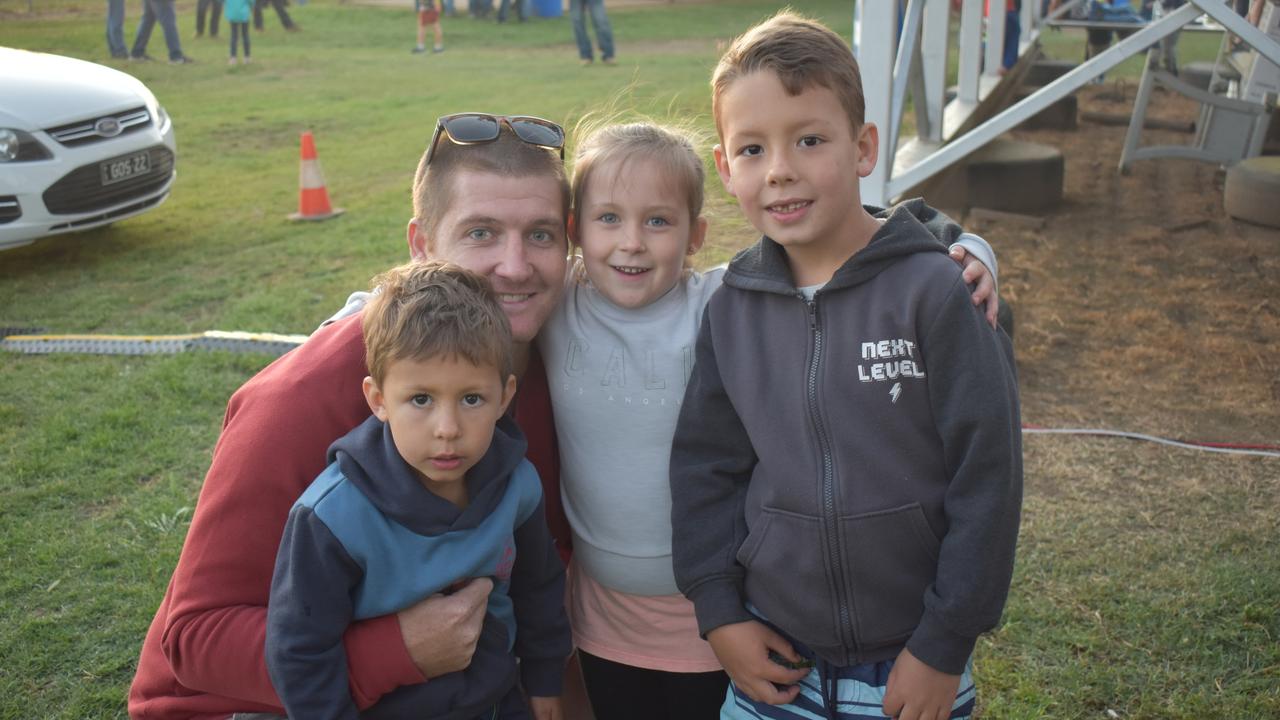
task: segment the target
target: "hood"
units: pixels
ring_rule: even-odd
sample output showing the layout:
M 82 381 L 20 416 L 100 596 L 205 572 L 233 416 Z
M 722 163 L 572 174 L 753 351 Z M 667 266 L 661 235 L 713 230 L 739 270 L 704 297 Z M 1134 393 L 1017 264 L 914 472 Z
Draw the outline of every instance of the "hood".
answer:
M 26 130 L 39 130 L 155 103 L 154 97 L 141 81 L 123 72 L 98 64 L 67 57 L 0 47 L 0 126 L 15 127 Z
M 961 226 L 917 197 L 888 208 L 863 206 L 867 212 L 884 222 L 867 244 L 844 263 L 835 273 L 824 289 L 835 289 L 863 283 L 873 278 L 900 257 L 921 252 L 946 252 L 962 231 Z M 725 284 L 742 289 L 793 295 L 798 293 L 793 283 L 785 248 L 765 235 L 754 245 L 740 252 L 730 263 L 724 279 Z
M 486 454 L 466 475 L 469 503 L 465 510 L 425 489 L 410 466 L 401 458 L 394 444 L 389 425 L 372 416 L 355 429 L 332 444 L 328 451 L 328 462 L 338 462 L 342 472 L 383 514 L 416 533 L 423 535 L 438 535 L 448 531 L 476 527 L 487 517 L 505 494 L 509 477 L 524 458 L 527 448 L 525 437 L 510 417 L 504 415 L 495 426 L 493 439 Z

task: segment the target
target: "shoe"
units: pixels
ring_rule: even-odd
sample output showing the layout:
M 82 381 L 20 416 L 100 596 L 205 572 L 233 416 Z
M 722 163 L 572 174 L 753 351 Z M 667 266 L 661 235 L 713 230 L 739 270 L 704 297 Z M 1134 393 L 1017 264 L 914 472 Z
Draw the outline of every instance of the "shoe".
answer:
M 424 53 L 426 49 L 425 46 L 419 45 L 414 47 L 411 51 L 412 54 L 419 54 Z
M 177 65 L 194 64 L 195 62 L 192 58 L 185 56 L 179 56 L 181 57 L 170 59 L 169 62 L 170 64 Z
M 123 60 L 128 60 L 130 56 L 127 52 L 114 53 L 114 51 L 111 55 L 112 59 Z
M 234 66 L 238 64 L 238 60 L 237 58 L 233 56 L 228 59 L 228 65 Z
M 251 60 L 250 56 L 245 56 L 243 59 L 242 64 L 246 65 L 250 64 Z
M 150 62 L 154 61 L 154 58 L 146 54 L 139 55 L 131 55 L 130 60 L 134 62 Z
M 584 58 L 580 60 L 580 64 L 585 67 L 593 64 L 593 58 Z
M 441 46 L 435 46 L 432 50 L 433 54 L 438 54 L 444 52 L 445 47 Z
M 204 33 L 201 31 L 196 31 L 193 36 L 193 38 L 198 39 L 203 37 Z
M 616 65 L 616 60 L 612 57 L 608 57 L 606 58 L 602 58 L 602 64 L 611 66 Z
M 293 33 L 300 32 L 301 28 L 296 24 L 289 26 L 285 28 L 286 32 Z

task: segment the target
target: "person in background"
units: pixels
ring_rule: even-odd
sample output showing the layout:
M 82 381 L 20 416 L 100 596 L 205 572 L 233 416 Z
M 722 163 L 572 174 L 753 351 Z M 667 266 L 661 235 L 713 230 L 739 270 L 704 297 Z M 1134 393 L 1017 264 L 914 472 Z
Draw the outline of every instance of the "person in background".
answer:
M 604 5 L 604 0 L 569 0 L 569 11 L 582 65 L 590 65 L 594 62 L 591 40 L 587 33 L 584 15 L 584 10 L 589 13 L 601 54 L 601 62 L 607 65 L 614 64 L 615 51 L 612 30 Z
M 220 20 L 223 10 L 223 0 L 198 0 L 196 12 L 196 38 L 204 36 L 206 13 L 209 17 L 209 37 L 217 38 Z
M 143 14 L 138 26 L 133 46 L 130 53 L 130 58 L 135 61 L 151 61 L 152 59 L 146 52 L 153 26 L 158 22 L 162 29 L 169 54 L 170 64 L 188 64 L 192 62 L 183 52 L 176 23 L 174 0 L 143 0 Z
M 441 53 L 444 49 L 440 13 L 436 8 L 434 0 L 415 0 L 415 11 L 417 27 L 417 43 L 411 52 L 415 54 L 420 54 L 426 51 L 425 41 L 426 37 L 426 27 L 432 27 L 434 37 L 432 53 Z
M 123 26 L 125 15 L 125 0 L 107 0 L 106 33 L 107 44 L 112 58 L 117 59 L 129 59 L 129 52 L 124 41 Z
M 255 0 L 252 11 L 254 28 L 258 31 L 264 31 L 263 9 L 268 3 L 273 7 L 284 29 L 289 32 L 296 32 L 300 30 L 290 16 L 286 8 L 289 0 Z
M 253 0 L 225 0 L 225 13 L 230 30 L 229 65 L 236 65 L 238 61 L 237 56 L 237 39 L 243 40 L 244 52 L 243 62 L 248 65 L 251 60 L 251 55 L 249 23 Z

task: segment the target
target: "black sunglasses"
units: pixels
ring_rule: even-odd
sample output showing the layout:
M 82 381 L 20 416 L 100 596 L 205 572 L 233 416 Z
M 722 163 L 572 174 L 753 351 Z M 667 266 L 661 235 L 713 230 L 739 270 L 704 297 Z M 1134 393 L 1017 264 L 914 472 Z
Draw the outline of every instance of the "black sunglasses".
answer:
M 471 112 L 443 116 L 438 119 L 428 150 L 427 163 L 431 163 L 442 132 L 455 144 L 468 145 L 495 142 L 499 137 L 501 124 L 506 123 L 521 141 L 544 148 L 558 150 L 563 161 L 565 134 L 563 128 L 554 122 L 531 116 L 503 116 Z

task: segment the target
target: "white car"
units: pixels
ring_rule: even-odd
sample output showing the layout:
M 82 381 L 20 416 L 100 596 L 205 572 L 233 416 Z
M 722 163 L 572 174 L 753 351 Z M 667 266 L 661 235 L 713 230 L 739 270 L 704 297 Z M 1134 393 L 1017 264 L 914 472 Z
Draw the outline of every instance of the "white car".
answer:
M 0 47 L 0 250 L 25 245 L 45 236 L 104 225 L 153 209 L 167 197 L 176 175 L 176 146 L 172 121 L 144 84 L 128 74 L 97 64 L 67 57 Z

